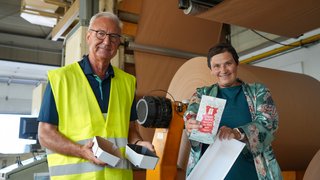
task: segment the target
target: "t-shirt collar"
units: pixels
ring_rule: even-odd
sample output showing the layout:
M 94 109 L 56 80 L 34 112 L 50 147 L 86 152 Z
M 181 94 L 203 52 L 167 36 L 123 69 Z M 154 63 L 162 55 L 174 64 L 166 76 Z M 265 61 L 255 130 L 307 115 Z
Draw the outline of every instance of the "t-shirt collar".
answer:
M 83 58 L 84 62 L 83 60 L 84 64 L 84 68 L 83 71 L 85 75 L 94 75 L 94 73 L 93 73 L 91 65 L 89 61 L 88 55 L 87 55 L 83 57 L 84 59 Z M 106 72 L 106 78 L 110 77 L 108 76 L 114 77 L 114 72 L 113 68 L 111 64 L 110 63 Z

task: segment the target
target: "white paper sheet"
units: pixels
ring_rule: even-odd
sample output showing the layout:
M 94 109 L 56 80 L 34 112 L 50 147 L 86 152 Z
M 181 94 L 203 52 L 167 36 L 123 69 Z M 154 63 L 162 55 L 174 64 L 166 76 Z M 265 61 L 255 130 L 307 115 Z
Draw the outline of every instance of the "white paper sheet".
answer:
M 191 172 L 187 178 L 187 180 L 223 180 L 231 168 L 240 153 L 245 145 L 246 144 L 234 139 L 228 140 L 220 140 L 217 137 L 213 144 L 210 145 L 201 158 L 197 164 Z

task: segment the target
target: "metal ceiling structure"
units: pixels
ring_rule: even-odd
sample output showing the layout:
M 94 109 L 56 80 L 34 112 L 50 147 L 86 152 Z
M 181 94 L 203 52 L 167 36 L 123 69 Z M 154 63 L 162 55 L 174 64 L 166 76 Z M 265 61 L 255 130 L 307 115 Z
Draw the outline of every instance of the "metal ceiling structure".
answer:
M 50 36 L 53 28 L 44 26 L 32 24 L 20 16 L 21 10 L 21 0 L 0 0 L 0 82 L 30 84 L 36 84 L 45 80 L 46 78 L 46 71 L 55 67 L 60 66 L 61 62 L 62 50 L 63 41 L 51 41 Z

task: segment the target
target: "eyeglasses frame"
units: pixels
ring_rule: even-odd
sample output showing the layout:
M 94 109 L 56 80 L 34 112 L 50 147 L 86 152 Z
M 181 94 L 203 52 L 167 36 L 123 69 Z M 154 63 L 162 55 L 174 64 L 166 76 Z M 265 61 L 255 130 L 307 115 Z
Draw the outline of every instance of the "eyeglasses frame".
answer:
M 101 30 L 88 29 L 91 31 L 92 31 L 96 33 L 96 38 L 100 40 L 104 40 L 107 36 L 109 36 L 109 40 L 114 43 L 118 41 L 119 39 L 119 42 L 121 37 L 123 37 L 119 34 L 115 33 L 106 33 L 105 31 Z M 98 37 L 98 33 L 103 33 L 104 38 L 100 38 Z

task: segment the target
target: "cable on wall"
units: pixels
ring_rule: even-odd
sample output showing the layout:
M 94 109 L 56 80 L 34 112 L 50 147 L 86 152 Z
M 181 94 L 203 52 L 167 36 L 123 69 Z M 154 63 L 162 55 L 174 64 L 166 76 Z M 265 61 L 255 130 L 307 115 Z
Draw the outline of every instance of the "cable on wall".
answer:
M 294 44 L 290 43 L 292 44 L 285 44 L 271 39 L 267 37 L 252 29 L 250 29 L 252 32 L 265 39 L 276 44 L 279 44 L 284 46 L 297 47 L 302 47 L 307 45 L 311 43 L 313 42 L 304 43 L 301 39 L 297 44 L 292 45 Z
M 249 64 L 261 59 L 275 55 L 292 49 L 301 47 L 305 47 L 308 45 L 314 44 L 320 42 L 320 34 L 319 34 L 312 36 L 289 44 L 287 45 L 283 45 L 282 47 L 276 48 L 272 50 L 262 53 L 240 61 L 241 64 Z

